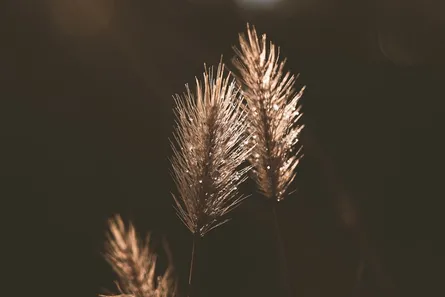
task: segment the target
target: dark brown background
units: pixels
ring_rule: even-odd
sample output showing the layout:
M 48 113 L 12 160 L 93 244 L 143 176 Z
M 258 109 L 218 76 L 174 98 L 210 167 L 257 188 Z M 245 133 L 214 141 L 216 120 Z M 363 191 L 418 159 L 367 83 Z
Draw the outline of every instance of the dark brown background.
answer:
M 91 1 L 17 1 L 5 4 L 1 11 L 1 101 L 5 104 L 2 129 L 4 200 L 3 211 L 8 219 L 7 230 L 16 225 L 20 229 L 3 242 L 14 251 L 20 251 L 20 256 L 7 256 L 13 263 L 9 274 L 19 279 L 18 285 L 7 283 L 20 297 L 28 290 L 38 296 L 90 297 L 114 289 L 112 272 L 101 256 L 107 219 L 116 212 L 133 221 L 141 232 L 152 231 L 157 242 L 165 235 L 171 247 L 182 292 L 186 284 L 192 236 L 175 216 L 170 192 L 175 190 L 169 174 L 169 138 L 172 132 L 172 94 L 184 91 L 184 84 L 201 75 L 204 63 L 217 64 L 221 54 L 228 63 L 239 32 L 244 31 L 247 20 L 279 44 L 291 70 L 300 73 L 299 86 L 308 85 L 303 101 L 307 128 L 304 134 L 305 155 L 296 184 L 299 190 L 279 207 L 280 219 L 294 296 L 384 296 L 381 288 L 391 282 L 394 296 L 439 296 L 443 277 L 443 251 L 438 245 L 443 236 L 443 131 L 445 6 L 438 1 L 380 1 L 315 0 L 287 1 L 286 6 L 254 11 L 228 0 Z M 197 278 L 202 296 L 278 296 L 277 263 L 269 211 L 259 196 L 254 194 L 235 214 L 232 222 L 212 232 L 202 242 Z M 355 279 L 360 250 L 370 255 L 363 283 L 357 285 Z M 246 184 L 245 192 L 254 191 L 253 184 Z

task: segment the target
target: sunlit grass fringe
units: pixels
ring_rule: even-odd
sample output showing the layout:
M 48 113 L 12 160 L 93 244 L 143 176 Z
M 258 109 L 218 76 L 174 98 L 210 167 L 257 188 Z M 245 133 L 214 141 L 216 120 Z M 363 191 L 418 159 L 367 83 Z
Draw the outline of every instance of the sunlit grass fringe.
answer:
M 249 166 L 242 165 L 251 153 L 252 147 L 247 145 L 250 139 L 247 128 L 246 117 L 242 98 L 236 83 L 229 73 L 225 73 L 225 67 L 221 61 L 215 74 L 213 68 L 205 69 L 202 82 L 196 78 L 196 91 L 194 95 L 187 84 L 185 94 L 175 96 L 175 103 L 176 127 L 174 135 L 172 166 L 172 172 L 178 191 L 178 195 L 173 195 L 178 215 L 185 225 L 193 235 L 193 239 L 189 279 L 189 296 L 193 291 L 192 279 L 196 248 L 199 239 L 215 228 L 223 224 L 228 220 L 227 214 L 236 207 L 247 197 L 238 193 L 238 186 L 247 179 L 246 173 L 250 170 Z
M 268 43 L 265 33 L 259 38 L 255 28 L 247 24 L 247 37 L 244 33 L 239 35 L 240 48 L 234 47 L 236 55 L 233 62 L 239 72 L 238 81 L 242 88 L 242 94 L 247 102 L 249 131 L 252 135 L 252 154 L 248 157 L 254 169 L 253 176 L 261 193 L 269 200 L 282 201 L 288 194 L 289 187 L 296 175 L 296 169 L 302 157 L 302 146 L 299 141 L 300 133 L 304 126 L 300 124 L 301 115 L 299 101 L 304 90 L 304 86 L 299 92 L 295 92 L 295 86 L 296 76 L 284 71 L 285 60 L 280 61 L 279 48 L 271 42 Z M 281 252 L 282 268 L 287 279 L 286 285 L 289 295 L 291 292 L 284 248 L 276 212 L 276 203 L 274 203 L 272 209 L 277 241 Z
M 131 223 L 126 227 L 121 217 L 117 215 L 109 221 L 109 232 L 107 237 L 105 259 L 109 262 L 119 279 L 116 283 L 120 294 L 116 295 L 99 295 L 105 297 L 174 297 L 176 294 L 176 281 L 173 277 L 173 269 L 170 263 L 164 274 L 156 277 L 155 272 L 157 256 L 150 246 L 150 235 L 147 235 L 146 241 L 141 241 L 137 236 L 135 229 Z

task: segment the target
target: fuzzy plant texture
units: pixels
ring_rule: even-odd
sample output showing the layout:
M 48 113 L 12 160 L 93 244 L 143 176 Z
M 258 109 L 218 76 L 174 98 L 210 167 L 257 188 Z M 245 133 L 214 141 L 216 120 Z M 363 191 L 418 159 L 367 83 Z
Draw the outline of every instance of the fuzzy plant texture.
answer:
M 194 93 L 186 84 L 186 93 L 174 96 L 176 120 L 172 143 L 173 156 L 171 157 L 172 173 L 178 192 L 173 195 L 178 215 L 187 228 L 197 237 L 202 237 L 228 220 L 228 214 L 246 198 L 238 189 L 247 178 L 247 173 L 251 170 L 261 192 L 270 200 L 282 201 L 288 193 L 290 185 L 296 175 L 296 169 L 302 156 L 299 138 L 303 126 L 299 123 L 301 116 L 299 101 L 304 89 L 295 92 L 296 77 L 284 71 L 285 60 L 280 61 L 279 50 L 271 41 L 267 47 L 266 34 L 259 38 L 254 27 L 247 25 L 247 35 L 240 34 L 240 48 L 235 48 L 236 55 L 234 63 L 240 74 L 235 79 L 221 61 L 216 70 L 205 67 L 202 80 L 196 78 L 196 89 Z M 156 255 L 150 245 L 149 235 L 144 242 L 139 239 L 132 224 L 126 226 L 119 215 L 110 220 L 105 257 L 118 276 L 117 285 L 120 295 L 99 295 L 105 297 L 172 297 L 177 295 L 176 281 L 172 275 L 173 268 L 171 264 L 162 275 L 156 276 Z M 195 240 L 194 239 L 189 280 L 191 284 Z
M 115 282 L 121 294 L 116 295 L 99 295 L 103 297 L 172 297 L 176 295 L 176 282 L 173 276 L 173 269 L 171 265 L 166 269 L 163 275 L 156 277 L 155 272 L 157 256 L 151 248 L 149 242 L 150 234 L 144 242 L 138 239 L 135 229 L 131 223 L 126 227 L 120 216 L 116 216 L 109 221 L 109 232 L 107 237 L 105 258 L 110 264 L 120 280 Z
M 202 82 L 196 78 L 196 91 L 194 95 L 187 85 L 185 94 L 175 96 L 176 107 L 175 112 L 177 118 L 174 138 L 172 164 L 174 179 L 178 189 L 178 196 L 173 195 L 179 217 L 192 233 L 202 237 L 208 232 L 227 221 L 226 215 L 240 203 L 246 196 L 239 194 L 238 186 L 247 179 L 246 173 L 250 170 L 250 166 L 243 166 L 244 162 L 250 154 L 252 149 L 248 144 L 250 139 L 247 129 L 246 116 L 238 86 L 230 73 L 226 73 L 224 65 L 220 62 L 216 72 L 211 68 L 205 70 Z
M 259 38 L 255 28 L 247 24 L 247 37 L 244 33 L 239 35 L 240 48 L 234 47 L 236 55 L 233 62 L 239 72 L 238 81 L 242 88 L 242 94 L 247 103 L 249 131 L 252 135 L 252 153 L 249 158 L 250 162 L 254 167 L 253 174 L 260 191 L 265 197 L 279 201 L 283 200 L 288 193 L 289 187 L 296 175 L 296 169 L 302 157 L 302 146 L 299 141 L 300 133 L 304 126 L 299 123 L 302 115 L 299 103 L 304 87 L 299 92 L 295 92 L 295 87 L 296 76 L 284 71 L 285 59 L 280 61 L 279 48 L 271 42 L 268 43 L 265 33 Z

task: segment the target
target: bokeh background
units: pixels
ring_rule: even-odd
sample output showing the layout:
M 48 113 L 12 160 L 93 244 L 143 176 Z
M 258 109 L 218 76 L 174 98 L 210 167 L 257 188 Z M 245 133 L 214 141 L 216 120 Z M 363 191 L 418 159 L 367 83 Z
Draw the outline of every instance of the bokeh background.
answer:
M 187 230 L 175 216 L 170 193 L 175 190 L 169 174 L 170 138 L 173 126 L 172 97 L 203 72 L 203 64 L 216 65 L 222 53 L 225 62 L 230 63 L 238 33 L 245 31 L 246 22 L 250 22 L 280 46 L 292 72 L 301 74 L 297 87 L 307 86 L 303 100 L 306 128 L 302 141 L 306 148 L 295 187 L 299 190 L 280 205 L 279 216 L 294 296 L 442 296 L 444 249 L 439 247 L 443 237 L 443 133 L 445 65 L 445 4 L 437 0 L 402 0 L 368 1 L 336 0 L 175 0 L 143 1 L 93 0 L 3 1 L 1 12 L 0 78 L 2 107 L 3 187 L 3 212 L 8 220 L 6 228 L 14 232 L 2 242 L 20 256 L 6 256 L 13 264 L 8 271 L 18 282 L 4 284 L 21 297 L 28 291 L 37 296 L 92 297 L 100 293 L 115 292 L 114 275 L 102 256 L 107 219 L 116 213 L 133 222 L 142 234 L 151 231 L 160 253 L 162 237 L 167 240 L 173 255 L 181 292 L 185 292 L 192 239 Z M 254 195 L 235 212 L 231 222 L 209 234 L 201 243 L 196 276 L 201 296 L 280 296 L 279 268 L 269 208 L 258 195 Z M 247 182 L 244 192 L 254 191 L 254 186 Z M 165 256 L 161 252 L 160 269 L 165 265 Z M 357 275 L 358 266 L 364 269 L 358 282 Z

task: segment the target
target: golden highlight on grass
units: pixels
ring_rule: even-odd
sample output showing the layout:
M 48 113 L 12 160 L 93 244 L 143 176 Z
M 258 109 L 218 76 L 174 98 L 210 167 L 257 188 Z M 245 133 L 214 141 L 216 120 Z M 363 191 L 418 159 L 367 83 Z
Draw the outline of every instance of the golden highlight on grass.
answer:
M 279 201 L 283 200 L 288 191 L 289 186 L 296 176 L 296 169 L 302 156 L 301 152 L 302 146 L 299 142 L 299 135 L 304 126 L 298 123 L 302 115 L 300 111 L 299 100 L 302 95 L 304 87 L 297 93 L 294 89 L 296 77 L 284 71 L 285 60 L 280 61 L 279 48 L 270 41 L 267 47 L 267 39 L 264 33 L 260 39 L 257 34 L 256 29 L 247 24 L 247 38 L 244 33 L 239 35 L 240 49 L 234 47 L 235 52 L 234 65 L 239 71 L 239 82 L 242 86 L 242 93 L 247 102 L 250 128 L 254 145 L 250 158 L 250 162 L 254 167 L 254 176 L 259 189 L 267 198 Z
M 247 145 L 250 139 L 247 130 L 246 116 L 238 88 L 235 81 L 230 74 L 225 74 L 224 64 L 220 63 L 216 72 L 211 68 L 205 70 L 202 82 L 196 78 L 196 94 L 193 94 L 187 84 L 185 94 L 175 96 L 176 107 L 175 112 L 177 118 L 174 138 L 172 163 L 173 175 L 178 191 L 178 196 L 173 195 L 179 217 L 193 234 L 203 236 L 208 232 L 227 221 L 226 215 L 246 197 L 239 194 L 238 187 L 246 178 L 246 174 L 251 167 L 246 166 L 241 168 L 242 164 L 251 153 L 251 147 Z
M 144 242 L 138 239 L 135 229 L 131 223 L 126 227 L 121 217 L 117 214 L 114 218 L 110 219 L 109 224 L 110 231 L 107 235 L 106 250 L 105 257 L 117 274 L 119 279 L 116 283 L 121 294 L 115 295 L 99 295 L 105 297 L 117 296 L 122 297 L 172 297 L 176 295 L 176 282 L 172 274 L 173 269 L 171 265 L 165 270 L 164 274 L 156 277 L 155 272 L 157 256 L 149 245 L 150 236 L 149 234 Z

